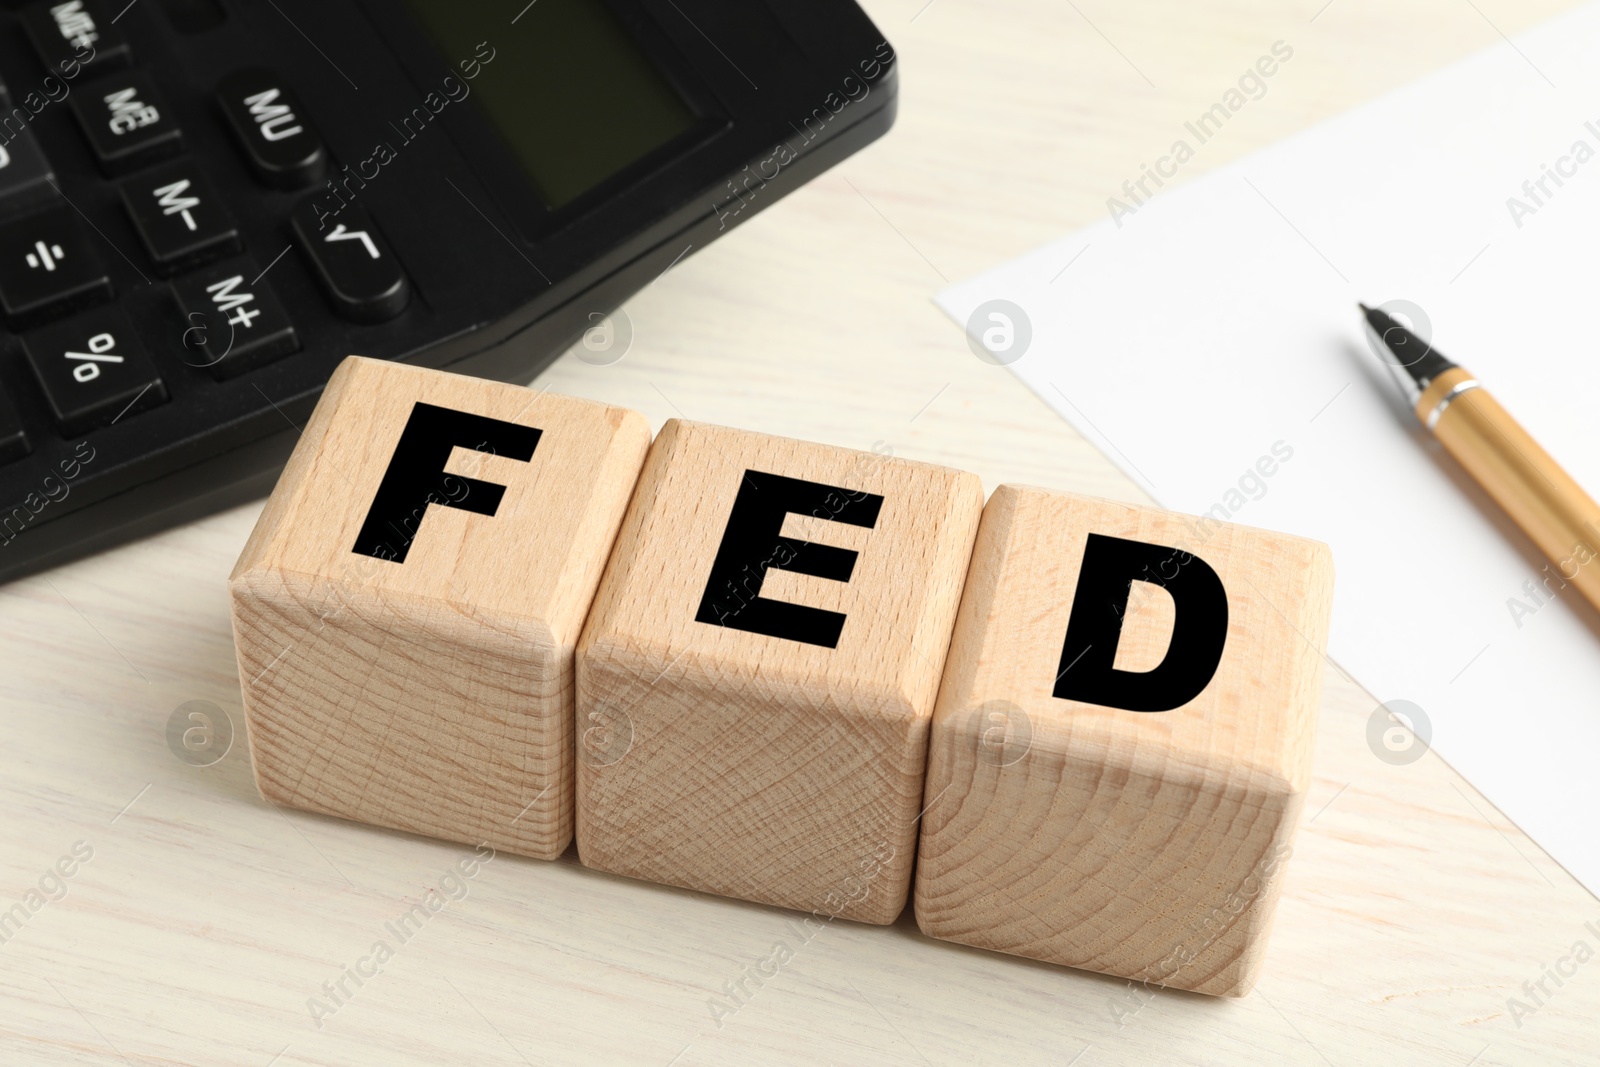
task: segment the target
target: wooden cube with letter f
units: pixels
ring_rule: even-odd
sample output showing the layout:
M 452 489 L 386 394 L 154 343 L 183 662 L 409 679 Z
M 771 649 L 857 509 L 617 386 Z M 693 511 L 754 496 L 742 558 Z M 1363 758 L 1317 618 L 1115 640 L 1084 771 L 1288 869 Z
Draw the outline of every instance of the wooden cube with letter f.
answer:
M 918 923 L 929 935 L 1145 982 L 1242 997 L 1255 982 L 1309 780 L 1331 595 L 1332 568 L 1327 546 L 1290 536 L 1044 490 L 1002 485 L 985 508 L 932 729 L 915 899 Z
M 908 893 L 921 799 L 928 727 L 983 498 L 974 474 L 868 453 L 676 420 L 664 426 L 651 451 L 578 649 L 578 851 L 584 864 L 614 873 L 846 919 L 888 924 L 902 911 Z
M 577 639 L 650 440 L 649 425 L 637 412 L 435 370 L 351 357 L 333 375 L 230 578 L 234 629 L 253 766 L 262 795 L 276 803 L 541 858 L 557 857 L 571 840 L 573 817 L 573 658 Z

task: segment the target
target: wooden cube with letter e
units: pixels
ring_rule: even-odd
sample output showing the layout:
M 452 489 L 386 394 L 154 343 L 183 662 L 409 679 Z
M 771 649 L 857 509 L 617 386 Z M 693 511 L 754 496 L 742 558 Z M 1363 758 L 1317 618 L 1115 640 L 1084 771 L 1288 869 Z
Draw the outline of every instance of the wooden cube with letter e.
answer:
M 975 474 L 874 454 L 673 419 L 663 428 L 650 453 L 578 649 L 578 851 L 584 864 L 615 873 L 837 917 L 887 924 L 902 911 L 909 888 L 929 724 L 982 503 L 981 484 Z
M 407 365 L 350 357 L 331 379 L 230 578 L 234 631 L 254 770 L 262 796 L 277 803 L 542 858 L 554 858 L 570 843 L 573 817 L 573 657 L 577 639 L 648 446 L 649 426 L 642 416 L 625 409 Z
M 1167 986 L 1236 997 L 1248 993 L 1257 976 L 1309 779 L 1332 589 L 1332 561 L 1325 545 L 1285 535 L 1034 488 L 1001 486 L 985 508 L 932 729 L 915 898 L 918 925 L 931 936 Z

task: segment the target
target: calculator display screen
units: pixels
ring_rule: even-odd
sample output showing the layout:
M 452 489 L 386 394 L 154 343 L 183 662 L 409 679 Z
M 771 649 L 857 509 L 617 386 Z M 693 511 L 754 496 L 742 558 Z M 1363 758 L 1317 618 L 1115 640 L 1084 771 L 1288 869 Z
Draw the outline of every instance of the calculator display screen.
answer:
M 464 84 L 531 179 L 548 207 L 557 209 L 689 129 L 697 118 L 601 0 L 407 0 L 408 8 L 437 45 L 458 77 L 475 69 L 478 75 Z

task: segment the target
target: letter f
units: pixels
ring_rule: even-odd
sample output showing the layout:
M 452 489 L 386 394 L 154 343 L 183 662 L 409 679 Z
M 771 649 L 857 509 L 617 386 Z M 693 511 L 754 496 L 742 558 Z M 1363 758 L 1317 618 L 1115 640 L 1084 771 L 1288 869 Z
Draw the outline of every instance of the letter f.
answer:
M 487 447 L 498 455 L 525 462 L 530 461 L 541 435 L 540 429 L 419 402 L 415 403 L 353 547 L 352 552 L 400 563 L 404 563 L 410 545 L 430 503 L 488 516 L 495 515 L 505 490 L 503 485 L 446 473 L 444 468 L 454 447 Z M 467 491 L 455 500 L 446 489 L 449 477 L 465 484 Z M 398 549 L 390 546 L 390 533 L 398 535 Z

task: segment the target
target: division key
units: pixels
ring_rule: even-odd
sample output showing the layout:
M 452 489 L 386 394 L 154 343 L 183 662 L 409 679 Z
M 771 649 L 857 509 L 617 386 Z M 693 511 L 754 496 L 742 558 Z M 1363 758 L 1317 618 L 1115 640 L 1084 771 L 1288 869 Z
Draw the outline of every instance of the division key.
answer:
M 60 312 L 109 299 L 112 294 L 111 284 L 88 231 L 70 209 L 62 206 L 0 227 L 0 304 L 13 327 L 24 327 Z

